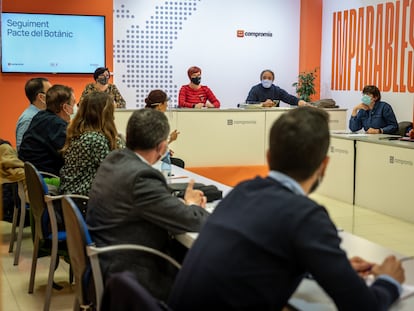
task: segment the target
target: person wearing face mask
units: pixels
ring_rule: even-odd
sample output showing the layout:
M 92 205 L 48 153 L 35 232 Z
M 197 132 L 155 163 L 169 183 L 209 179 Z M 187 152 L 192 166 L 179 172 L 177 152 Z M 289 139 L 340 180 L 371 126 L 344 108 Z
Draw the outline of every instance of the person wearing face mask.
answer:
M 83 100 L 78 112 L 68 126 L 66 140 L 62 152 L 64 159 L 64 164 L 60 172 L 60 185 L 59 192 L 63 194 L 71 194 L 88 195 L 92 181 L 101 162 L 112 150 L 116 149 L 125 148 L 125 144 L 118 136 L 117 130 L 114 121 L 114 110 L 113 99 L 109 94 L 102 92 L 91 92 Z
M 165 113 L 167 110 L 169 98 L 165 92 L 157 89 L 158 90 L 152 90 L 145 99 L 146 106 L 144 107 L 147 108 L 154 109 Z M 184 161 L 179 158 L 173 158 L 174 152 L 169 148 L 166 155 L 160 160 L 168 162 L 170 161 L 173 164 L 179 165 L 180 167 L 184 167 Z M 175 129 L 175 130 L 170 133 L 168 140 L 168 144 L 172 143 L 177 139 L 180 132 Z
M 207 220 L 201 232 L 188 252 L 183 265 L 176 278 L 168 304 L 173 310 L 282 310 L 304 277 L 310 273 L 318 284 L 330 295 L 339 310 L 388 310 L 391 304 L 398 299 L 404 279 L 404 271 L 400 262 L 393 256 L 387 257 L 382 264 L 377 265 L 357 257 L 349 259 L 340 246 L 341 241 L 336 228 L 325 208 L 308 197 L 323 177 L 329 160 L 327 153 L 329 146 L 329 115 L 323 110 L 310 107 L 300 107 L 289 111 L 276 120 L 271 128 L 267 156 L 270 172 L 266 178 L 259 177 L 240 183 L 222 200 Z M 368 271 L 377 277 L 369 288 L 362 278 Z
M 39 170 L 59 175 L 60 170 L 64 163 L 62 155 L 60 151 L 64 145 L 66 138 L 66 131 L 76 102 L 73 89 L 67 86 L 61 85 L 54 85 L 46 92 L 46 110 L 39 111 L 33 118 L 28 129 L 23 137 L 18 154 L 21 160 L 30 162 Z
M 273 84 L 274 78 L 274 74 L 272 70 L 266 69 L 261 72 L 260 77 L 261 83 L 258 84 L 252 87 L 246 99 L 246 104 L 260 104 L 264 107 L 274 107 L 278 105 L 279 101 L 282 101 L 290 105 L 297 106 L 305 106 L 310 104 L 290 94 L 281 88 Z
M 352 132 L 358 131 L 363 128 L 368 134 L 398 134 L 398 123 L 392 108 L 389 104 L 381 100 L 380 90 L 375 85 L 368 85 L 363 88 L 362 94 L 361 103 L 355 106 L 352 111 L 351 117 L 349 121 L 349 127 Z
M 99 246 L 106 246 L 118 244 L 138 244 L 152 247 L 166 253 L 172 254 L 177 243 L 170 236 L 185 232 L 199 231 L 209 213 L 204 210 L 206 199 L 201 191 L 193 189 L 194 181 L 190 182 L 186 190 L 184 201 L 176 197 L 172 196 L 165 179 L 162 173 L 152 167 L 166 152 L 168 145 L 168 137 L 170 129 L 167 118 L 164 113 L 156 110 L 144 108 L 133 112 L 127 124 L 126 142 L 127 148 L 113 151 L 101 162 L 89 193 L 88 211 L 86 221 L 94 242 Z M 165 300 L 168 296 L 176 271 L 169 270 L 166 261 L 160 261 L 151 255 L 123 252 L 116 255 L 100 256 L 101 267 L 105 280 L 113 273 L 127 270 L 132 271 L 143 286 L 159 299 Z
M 205 108 L 220 108 L 220 103 L 219 101 L 209 87 L 201 84 L 201 68 L 193 66 L 188 69 L 187 73 L 190 80 L 190 84 L 182 86 L 179 92 L 179 99 L 178 103 L 180 108 L 194 108 L 198 109 Z
M 145 108 L 149 108 L 154 109 L 160 111 L 164 113 L 167 111 L 169 98 L 165 92 L 161 90 L 152 90 L 145 99 L 146 104 Z M 178 136 L 180 133 L 176 129 L 170 133 L 168 142 L 169 144 L 176 140 Z
M 16 147 L 18 151 L 24 134 L 27 130 L 33 117 L 41 110 L 46 109 L 46 93 L 51 86 L 51 83 L 45 78 L 39 77 L 37 78 L 33 78 L 27 81 L 25 85 L 25 92 L 26 96 L 30 103 L 29 107 L 25 109 L 19 117 L 18 121 L 16 125 Z
M 85 96 L 91 92 L 98 91 L 107 93 L 112 96 L 114 100 L 114 104 L 115 108 L 126 108 L 126 103 L 115 84 L 109 83 L 110 75 L 109 69 L 104 67 L 100 67 L 95 70 L 93 76 L 96 83 L 91 83 L 87 84 L 82 94 L 79 102 L 80 104 Z

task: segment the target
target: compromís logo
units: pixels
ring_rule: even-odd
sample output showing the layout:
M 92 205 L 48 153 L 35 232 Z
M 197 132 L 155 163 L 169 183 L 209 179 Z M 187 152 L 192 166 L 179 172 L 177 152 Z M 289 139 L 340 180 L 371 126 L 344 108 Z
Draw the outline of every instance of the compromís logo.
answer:
M 254 38 L 261 37 L 273 37 L 273 33 L 269 31 L 267 32 L 253 32 L 241 30 L 240 29 L 236 31 L 236 34 L 238 38 L 251 37 L 256 37 Z

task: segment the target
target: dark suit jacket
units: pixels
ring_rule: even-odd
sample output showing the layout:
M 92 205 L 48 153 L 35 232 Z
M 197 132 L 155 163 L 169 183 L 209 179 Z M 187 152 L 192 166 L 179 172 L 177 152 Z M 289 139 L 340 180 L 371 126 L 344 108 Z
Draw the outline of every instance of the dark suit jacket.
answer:
M 51 111 L 47 110 L 43 110 L 38 112 L 33 118 L 27 130 L 24 135 L 18 152 L 19 158 L 23 161 L 30 161 L 39 171 L 44 171 L 58 175 L 60 174 L 60 170 L 64 163 L 64 161 L 60 151 L 63 147 L 66 139 L 66 131 L 68 123 Z
M 353 269 L 345 253 L 340 247 L 340 240 L 335 227 L 324 208 L 318 205 L 307 197 L 295 194 L 270 177 L 264 179 L 258 178 L 240 184 L 221 202 L 207 221 L 194 245 L 189 251 L 175 282 L 170 298 L 169 305 L 175 310 L 281 310 L 297 287 L 306 272 L 311 273 L 316 280 L 333 299 L 340 310 L 387 310 L 391 303 L 397 299 L 398 291 L 395 285 L 383 280 L 378 280 L 369 288 Z
M 144 162 L 132 151 L 128 149 L 112 151 L 101 164 L 94 179 L 90 193 L 86 220 L 93 239 L 98 246 L 102 246 L 127 243 L 145 245 L 165 252 L 169 252 L 172 235 L 189 231 L 199 231 L 208 213 L 200 207 L 195 205 L 187 206 L 176 197 L 171 196 L 164 178 L 162 174 Z M 101 263 L 105 277 L 114 272 L 129 270 L 134 272 L 141 283 L 154 295 L 159 298 L 166 298 L 176 271 L 172 273 L 169 265 L 153 256 L 135 252 L 122 252 L 102 257 Z

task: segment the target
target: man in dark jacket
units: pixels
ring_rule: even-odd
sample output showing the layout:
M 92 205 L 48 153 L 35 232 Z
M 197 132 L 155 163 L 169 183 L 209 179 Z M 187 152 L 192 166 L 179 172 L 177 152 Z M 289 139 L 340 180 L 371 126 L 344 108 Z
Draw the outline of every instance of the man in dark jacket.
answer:
M 271 130 L 268 157 L 270 172 L 267 178 L 257 178 L 241 183 L 221 202 L 207 221 L 202 231 L 187 255 L 172 291 L 170 305 L 175 310 L 280 310 L 284 307 L 304 276 L 309 273 L 333 299 L 339 310 L 386 310 L 399 297 L 404 274 L 401 264 L 394 256 L 387 257 L 381 265 L 375 265 L 358 258 L 348 260 L 346 254 L 340 247 L 340 240 L 335 227 L 324 208 L 307 197 L 317 186 L 323 177 L 328 161 L 327 152 L 329 144 L 328 114 L 320 109 L 308 107 L 299 107 L 281 116 L 274 124 Z M 369 288 L 357 273 L 366 274 L 368 270 L 378 278 Z

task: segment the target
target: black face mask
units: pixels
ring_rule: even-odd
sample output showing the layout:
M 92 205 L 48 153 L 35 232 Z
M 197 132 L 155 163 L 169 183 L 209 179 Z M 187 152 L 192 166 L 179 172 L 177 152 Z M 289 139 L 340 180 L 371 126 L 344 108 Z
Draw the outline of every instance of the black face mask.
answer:
M 312 185 L 310 189 L 309 194 L 313 193 L 318 187 L 322 181 L 322 177 L 320 175 Z
M 191 82 L 196 85 L 199 85 L 201 82 L 201 77 L 193 77 L 195 78 L 191 78 Z
M 104 85 L 108 84 L 109 78 L 105 77 L 101 77 L 103 78 L 98 78 L 96 81 L 102 85 Z

